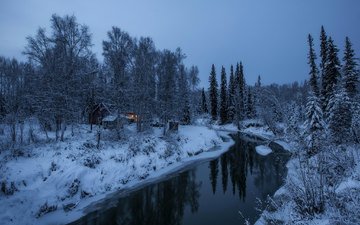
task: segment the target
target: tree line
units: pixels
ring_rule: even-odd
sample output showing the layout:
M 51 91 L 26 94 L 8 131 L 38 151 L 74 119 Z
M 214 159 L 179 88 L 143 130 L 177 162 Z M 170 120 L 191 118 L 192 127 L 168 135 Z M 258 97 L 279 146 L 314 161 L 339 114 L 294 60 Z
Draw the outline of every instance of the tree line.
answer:
M 306 108 L 306 140 L 310 156 L 320 151 L 326 141 L 325 137 L 330 137 L 330 140 L 336 144 L 341 144 L 353 142 L 359 143 L 359 116 L 360 112 L 359 107 L 359 76 L 358 63 L 350 39 L 346 36 L 343 58 L 341 62 L 338 56 L 339 50 L 331 36 L 327 35 L 322 25 L 320 35 L 320 62 L 318 70 L 316 61 L 317 57 L 314 49 L 313 38 L 309 33 L 308 38 L 309 49 L 308 58 L 308 63 L 310 67 L 309 76 L 310 74 L 310 85 L 311 89 Z
M 186 67 L 183 61 L 187 57 L 179 47 L 174 51 L 157 49 L 153 40 L 149 37 L 134 38 L 124 31 L 117 27 L 113 27 L 107 34 L 107 39 L 102 42 L 104 62 L 99 62 L 92 50 L 92 35 L 88 26 L 78 23 L 76 17 L 67 15 L 62 17 L 55 14 L 51 17 L 50 33 L 43 28 L 39 28 L 34 36 L 26 37 L 27 44 L 23 52 L 27 57 L 27 62 L 20 62 L 15 59 L 0 57 L 0 120 L 11 127 L 12 142 L 17 142 L 19 126 L 21 131 L 20 138 L 22 142 L 24 120 L 34 117 L 38 119 L 41 126 L 46 133 L 50 129 L 55 130 L 57 140 L 63 140 L 65 130 L 71 125 L 82 122 L 89 112 L 99 103 L 105 103 L 111 107 L 115 113 L 134 112 L 138 116 L 137 127 L 138 132 L 148 129 L 152 118 L 158 118 L 164 123 L 170 120 L 179 120 L 186 124 L 190 123 L 192 115 L 198 113 L 197 104 L 199 77 L 199 71 L 196 66 Z

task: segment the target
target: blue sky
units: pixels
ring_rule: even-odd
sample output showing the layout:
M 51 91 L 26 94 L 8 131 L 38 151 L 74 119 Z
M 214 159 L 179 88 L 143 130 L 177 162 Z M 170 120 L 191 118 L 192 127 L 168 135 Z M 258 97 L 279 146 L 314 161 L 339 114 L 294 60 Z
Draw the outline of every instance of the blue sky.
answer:
M 200 71 L 201 86 L 207 86 L 210 69 L 212 62 L 216 65 L 218 75 L 223 64 L 228 72 L 230 64 L 243 61 L 247 83 L 253 84 L 260 73 L 263 83 L 289 83 L 295 81 L 302 81 L 308 77 L 307 54 L 308 48 L 306 40 L 308 32 L 314 35 L 316 48 L 319 43 L 319 34 L 321 25 L 325 26 L 327 33 L 333 37 L 339 48 L 343 49 L 345 36 L 349 36 L 353 44 L 357 54 L 360 54 L 360 31 L 359 27 L 360 15 L 360 1 L 356 0 L 225 0 L 142 0 L 105 0 L 101 1 L 91 0 L 28 0 L 24 1 L 16 0 L 0 0 L 0 55 L 26 60 L 20 53 L 26 44 L 25 36 L 34 35 L 38 27 L 48 27 L 50 18 L 53 13 L 61 15 L 74 14 L 80 23 L 88 25 L 93 35 L 94 52 L 102 60 L 102 42 L 106 37 L 106 33 L 113 26 L 117 26 L 136 37 L 149 36 L 153 38 L 158 49 L 174 49 L 181 47 L 187 56 L 185 63 L 189 66 L 193 64 L 198 66 Z

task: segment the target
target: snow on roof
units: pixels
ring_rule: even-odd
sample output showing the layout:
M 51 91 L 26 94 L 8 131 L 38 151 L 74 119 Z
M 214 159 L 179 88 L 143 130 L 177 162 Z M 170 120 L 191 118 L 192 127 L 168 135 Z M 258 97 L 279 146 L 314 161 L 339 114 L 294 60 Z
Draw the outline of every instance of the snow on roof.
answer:
M 105 122 L 112 122 L 116 120 L 118 116 L 116 115 L 109 115 L 105 117 L 105 119 L 104 117 L 102 121 Z

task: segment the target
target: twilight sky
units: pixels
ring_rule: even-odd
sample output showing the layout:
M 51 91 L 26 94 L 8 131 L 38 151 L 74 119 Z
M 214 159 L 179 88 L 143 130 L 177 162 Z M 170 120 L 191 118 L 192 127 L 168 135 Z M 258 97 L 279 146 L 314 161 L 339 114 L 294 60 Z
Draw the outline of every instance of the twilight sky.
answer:
M 302 81 L 308 77 L 307 54 L 308 48 L 306 40 L 307 34 L 311 33 L 314 37 L 316 46 L 318 49 L 320 28 L 323 24 L 327 33 L 333 37 L 336 43 L 341 50 L 341 59 L 345 36 L 349 36 L 353 44 L 358 58 L 360 53 L 360 0 L 221 0 L 112 0 L 0 0 L 0 55 L 26 60 L 21 52 L 26 44 L 25 36 L 34 35 L 39 27 L 49 27 L 51 14 L 55 13 L 61 16 L 68 14 L 74 14 L 77 18 L 79 23 L 88 25 L 93 35 L 93 50 L 102 61 L 102 42 L 106 37 L 106 32 L 110 30 L 112 26 L 117 26 L 126 31 L 133 37 L 148 36 L 152 37 L 158 49 L 166 48 L 172 50 L 180 46 L 187 56 L 185 62 L 188 67 L 193 64 L 198 66 L 200 71 L 201 86 L 208 86 L 208 76 L 213 62 L 216 66 L 219 77 L 221 64 L 226 67 L 228 73 L 230 65 L 242 60 L 244 67 L 245 77 L 248 84 L 254 84 L 257 75 L 261 75 L 263 83 L 289 83 L 295 81 Z

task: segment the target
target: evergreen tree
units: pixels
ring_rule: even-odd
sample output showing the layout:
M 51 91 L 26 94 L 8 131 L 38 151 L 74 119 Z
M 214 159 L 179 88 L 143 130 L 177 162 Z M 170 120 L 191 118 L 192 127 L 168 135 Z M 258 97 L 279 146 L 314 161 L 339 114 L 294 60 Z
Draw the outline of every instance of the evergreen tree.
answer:
M 245 80 L 243 71 L 243 67 L 242 62 L 240 62 L 239 67 L 237 78 L 238 90 L 239 94 L 238 98 L 239 110 L 240 110 L 238 113 L 240 120 L 244 119 L 245 111 L 245 100 L 244 102 L 245 94 Z
M 246 112 L 247 118 L 252 119 L 250 118 L 254 118 L 255 114 L 254 109 L 254 105 L 252 93 L 251 89 L 249 86 L 247 93 L 248 94 L 247 99 L 247 108 Z
M 320 55 L 321 59 L 320 66 L 321 73 L 322 91 L 321 89 L 322 99 L 321 99 L 323 102 L 324 98 L 326 87 L 324 82 L 325 78 L 325 68 L 327 60 L 328 47 L 327 36 L 323 26 L 321 27 L 320 38 Z M 323 106 L 324 108 L 324 103 Z
M 259 114 L 259 112 L 258 112 L 260 108 L 261 104 L 261 76 L 259 75 L 255 84 L 255 92 L 253 94 L 254 110 L 254 116 L 258 116 Z
M 328 41 L 328 53 L 327 62 L 325 66 L 325 75 L 323 81 L 323 88 L 324 86 L 323 93 L 323 109 L 325 109 L 325 115 L 328 115 L 329 111 L 327 110 L 329 107 L 328 105 L 331 97 L 333 94 L 336 88 L 340 78 L 340 63 L 337 55 L 338 51 L 338 50 L 331 37 L 330 37 Z
M 222 124 L 226 123 L 227 121 L 227 117 L 228 113 L 227 108 L 227 81 L 225 69 L 226 68 L 222 67 L 221 74 L 221 79 L 220 96 L 220 119 Z
M 239 62 L 236 67 L 235 74 L 236 89 L 235 96 L 236 96 L 235 101 L 235 109 L 236 121 L 239 127 L 239 121 L 244 119 L 245 113 L 244 101 L 245 83 L 243 71 L 243 66 L 241 62 L 240 61 L 240 65 Z
M 319 97 L 318 77 L 318 70 L 315 62 L 316 58 L 316 53 L 315 55 L 314 48 L 313 39 L 311 35 L 309 33 L 308 38 L 309 49 L 308 58 L 308 63 L 310 67 L 310 73 L 309 71 L 310 77 L 310 85 L 314 94 L 318 97 Z
M 212 64 L 212 66 L 209 80 L 210 84 L 209 91 L 210 99 L 211 115 L 213 120 L 217 120 L 218 112 L 218 85 L 216 77 L 216 73 L 214 64 Z
M 357 64 L 354 51 L 352 48 L 352 45 L 348 37 L 346 37 L 345 46 L 344 58 L 343 59 L 344 63 L 343 70 L 344 82 L 345 86 L 348 96 L 352 99 L 356 96 L 358 91 L 357 89 L 359 72 L 357 69 Z
M 209 113 L 207 103 L 205 92 L 203 87 L 202 91 L 202 95 L 201 106 L 201 112 L 204 113 Z
M 182 120 L 182 123 L 187 125 L 190 124 L 191 120 L 190 113 L 190 106 L 187 98 L 185 101 L 185 104 L 183 108 L 183 112 L 182 114 L 183 116 L 181 122 Z
M 231 65 L 230 70 L 230 75 L 228 89 L 229 87 L 228 94 L 228 119 L 229 121 L 233 121 L 235 114 L 235 99 L 236 87 L 234 73 L 233 69 L 233 65 Z
M 330 100 L 328 109 L 329 113 L 328 122 L 329 120 L 329 127 L 332 138 L 333 141 L 338 144 L 345 143 L 350 140 L 351 134 L 352 117 L 351 110 L 351 105 L 350 100 L 346 92 L 345 88 L 341 87 L 338 93 L 332 95 Z
M 313 155 L 319 152 L 321 148 L 321 144 L 323 141 L 326 127 L 325 123 L 323 119 L 323 114 L 321 105 L 318 97 L 312 92 L 310 96 L 308 97 L 308 101 L 306 107 L 306 111 L 305 132 L 306 139 L 308 149 L 307 152 L 309 155 Z

